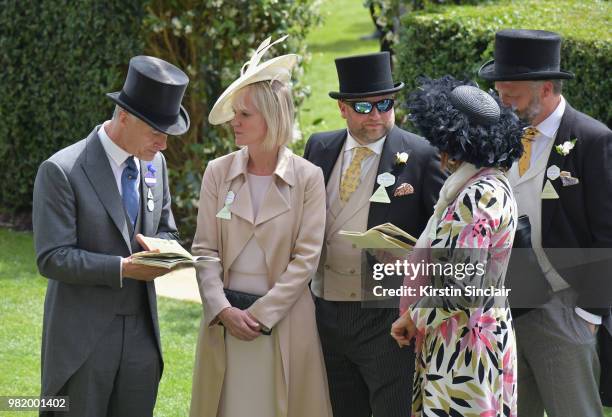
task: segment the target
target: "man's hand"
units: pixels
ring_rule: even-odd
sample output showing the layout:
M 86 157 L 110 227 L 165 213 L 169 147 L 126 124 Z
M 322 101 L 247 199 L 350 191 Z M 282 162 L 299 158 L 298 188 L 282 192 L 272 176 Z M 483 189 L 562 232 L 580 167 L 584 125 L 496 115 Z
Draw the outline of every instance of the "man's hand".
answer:
M 145 251 L 152 251 L 144 241 L 143 238 L 144 236 L 141 234 L 137 234 L 136 236 L 136 240 Z
M 122 258 L 122 274 L 123 278 L 129 278 L 142 281 L 151 281 L 160 276 L 167 274 L 169 270 L 165 268 L 149 266 L 147 265 L 136 264 L 131 262 L 132 257 Z
M 142 281 L 151 281 L 160 276 L 166 274 L 170 271 L 165 268 L 154 267 L 140 264 L 135 264 L 131 262 L 131 257 L 123 258 L 122 263 L 122 274 L 124 278 L 129 278 Z M 142 234 L 137 234 L 136 239 L 140 245 L 145 251 L 158 253 L 160 251 L 158 250 L 151 251 L 147 244 L 144 242 Z
M 250 313 L 247 312 L 234 307 L 230 307 L 220 312 L 218 317 L 224 326 L 231 335 L 243 341 L 251 341 L 261 335 L 261 328 L 259 324 Z
M 392 325 L 391 330 L 391 335 L 396 341 L 400 347 L 407 346 L 411 344 L 413 338 L 416 336 L 417 330 L 416 326 L 412 320 L 407 310 L 403 315 L 398 318 Z

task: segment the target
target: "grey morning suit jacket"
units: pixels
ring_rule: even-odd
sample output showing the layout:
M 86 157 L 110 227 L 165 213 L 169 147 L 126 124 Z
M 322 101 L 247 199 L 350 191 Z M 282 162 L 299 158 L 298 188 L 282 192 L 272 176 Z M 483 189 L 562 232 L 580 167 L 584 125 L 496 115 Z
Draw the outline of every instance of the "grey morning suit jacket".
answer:
M 33 223 L 37 264 L 41 275 L 49 278 L 44 309 L 42 348 L 42 395 L 55 395 L 72 375 L 84 362 L 115 315 L 120 301 L 120 269 L 121 257 L 128 257 L 132 252 L 130 234 L 131 227 L 127 223 L 125 210 L 106 154 L 97 134 L 98 126 L 86 138 L 61 150 L 41 164 L 35 180 L 33 202 Z M 155 210 L 141 209 L 141 230 L 144 235 L 173 239 L 178 237 L 172 212 L 165 159 L 159 152 L 152 162 L 156 172 L 157 183 L 152 189 Z M 152 321 L 161 356 L 161 350 L 154 282 L 147 282 L 146 287 Z M 141 161 L 141 204 L 146 203 L 148 191 L 143 180 L 149 162 Z

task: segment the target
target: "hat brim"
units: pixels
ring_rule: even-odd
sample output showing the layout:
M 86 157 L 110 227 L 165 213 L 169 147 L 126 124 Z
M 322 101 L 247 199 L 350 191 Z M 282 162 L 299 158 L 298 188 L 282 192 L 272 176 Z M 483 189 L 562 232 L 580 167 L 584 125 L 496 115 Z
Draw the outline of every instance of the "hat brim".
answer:
M 486 62 L 479 70 L 478 75 L 482 78 L 489 81 L 511 81 L 534 80 L 568 79 L 572 79 L 576 76 L 571 72 L 562 70 L 558 71 L 539 71 L 507 74 L 501 73 L 495 71 L 495 64 L 494 60 Z
M 221 124 L 232 120 L 234 116 L 234 112 L 232 107 L 233 97 L 235 93 L 245 86 L 261 81 L 270 80 L 277 80 L 285 83 L 290 81 L 291 75 L 291 70 L 298 60 L 298 55 L 294 54 L 289 54 L 277 57 L 266 61 L 258 65 L 254 69 L 248 68 L 246 72 L 228 86 L 215 103 L 208 116 L 209 123 L 215 125 Z
M 404 82 L 400 82 L 395 84 L 393 88 L 389 89 L 375 91 L 365 92 L 352 93 L 332 92 L 334 91 L 328 93 L 331 98 L 336 99 L 347 99 L 364 98 L 394 93 L 400 90 L 404 87 Z
M 113 92 L 106 94 L 111 100 L 131 114 L 135 116 L 157 130 L 166 134 L 175 136 L 176 135 L 180 135 L 188 131 L 190 124 L 190 118 L 185 108 L 181 104 L 179 114 L 173 122 L 169 123 L 156 120 L 148 116 L 121 100 L 120 95 L 121 92 Z

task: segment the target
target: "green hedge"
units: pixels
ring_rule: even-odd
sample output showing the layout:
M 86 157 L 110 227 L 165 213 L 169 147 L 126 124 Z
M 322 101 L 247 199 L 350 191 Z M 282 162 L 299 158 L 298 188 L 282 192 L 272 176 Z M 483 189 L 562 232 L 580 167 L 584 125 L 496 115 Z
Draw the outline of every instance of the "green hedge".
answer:
M 281 44 L 274 45 L 261 60 L 266 60 L 274 56 L 291 52 L 307 57 L 305 39 L 308 31 L 320 20 L 315 0 L 151 0 L 142 28 L 146 38 L 146 52 L 174 63 L 186 70 L 191 79 L 184 102 L 191 117 L 192 126 L 189 132 L 179 138 L 170 140 L 166 155 L 169 163 L 174 215 L 180 227 L 181 236 L 188 242 L 194 235 L 201 178 L 208 161 L 235 149 L 233 136 L 227 126 L 212 126 L 207 123 L 208 114 L 213 104 L 227 86 L 239 76 L 242 65 L 249 60 L 253 51 L 266 38 L 271 36 L 273 41 L 288 33 L 289 38 Z M 303 67 L 301 61 L 294 73 L 295 84 L 293 90 L 297 107 L 302 102 L 307 91 L 299 82 Z
M 227 128 L 207 125 L 208 112 L 223 90 L 239 75 L 241 67 L 261 41 L 271 35 L 274 41 L 286 33 L 290 36 L 283 44 L 275 46 L 263 59 L 287 52 L 295 52 L 307 59 L 305 39 L 309 29 L 320 21 L 316 0 L 137 0 L 133 1 L 109 0 L 102 2 L 95 0 L 0 0 L 0 159 L 3 163 L 0 181 L 0 222 L 7 213 L 30 213 L 33 181 L 39 164 L 56 151 L 88 134 L 94 126 L 111 116 L 113 105 L 104 93 L 121 89 L 130 56 L 145 53 L 168 60 L 186 71 L 191 79 L 184 102 L 191 117 L 192 126 L 189 132 L 179 138 L 170 138 L 167 151 L 174 211 L 182 236 L 188 240 L 193 237 L 201 177 L 208 161 L 234 149 L 234 141 Z M 297 106 L 302 102 L 308 90 L 298 82 L 303 70 L 301 62 L 294 72 L 294 94 Z
M 436 77 L 446 74 L 474 79 L 487 88 L 493 87 L 477 77 L 477 72 L 482 63 L 492 58 L 495 32 L 502 29 L 514 28 L 551 30 L 559 33 L 564 37 L 561 67 L 576 73 L 576 78 L 565 83 L 563 94 L 574 107 L 602 121 L 608 125 L 612 126 L 612 107 L 609 102 L 612 82 L 608 72 L 612 66 L 612 35 L 609 18 L 612 14 L 612 2 L 589 0 L 537 0 L 511 1 L 507 0 L 480 6 L 454 6 L 439 7 L 408 15 L 403 19 L 399 42 L 397 46 L 397 64 L 395 78 L 407 82 L 406 93 L 414 89 L 416 78 L 421 75 Z
M 0 0 L 0 129 L 0 211 L 27 212 L 31 207 L 33 182 L 39 164 L 59 149 L 87 135 L 96 124 L 111 116 L 112 104 L 104 94 L 121 87 L 126 64 L 131 56 L 142 50 L 142 44 L 138 39 L 143 12 L 141 1 L 108 0 L 104 2 L 94 0 Z

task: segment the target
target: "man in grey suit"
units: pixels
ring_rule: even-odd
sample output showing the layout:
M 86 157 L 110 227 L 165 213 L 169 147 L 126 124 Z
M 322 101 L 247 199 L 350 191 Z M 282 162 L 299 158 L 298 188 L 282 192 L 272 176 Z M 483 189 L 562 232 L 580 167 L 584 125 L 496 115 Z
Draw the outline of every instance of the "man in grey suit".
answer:
M 107 96 L 117 104 L 112 119 L 97 127 L 84 139 L 59 151 L 41 164 L 35 181 L 33 201 L 33 222 L 37 262 L 40 273 L 48 279 L 44 311 L 42 346 L 42 396 L 63 395 L 69 397 L 69 411 L 56 413 L 62 416 L 94 417 L 101 416 L 152 416 L 163 366 L 153 280 L 168 270 L 131 263 L 131 255 L 146 248 L 139 235 L 176 239 L 177 231 L 172 213 L 165 159 L 160 152 L 165 149 L 168 135 L 180 135 L 189 129 L 189 118 L 181 103 L 189 79 L 180 69 L 160 59 L 144 56 L 131 58 L 127 77 L 122 90 Z M 41 415 L 51 415 L 41 409 Z

